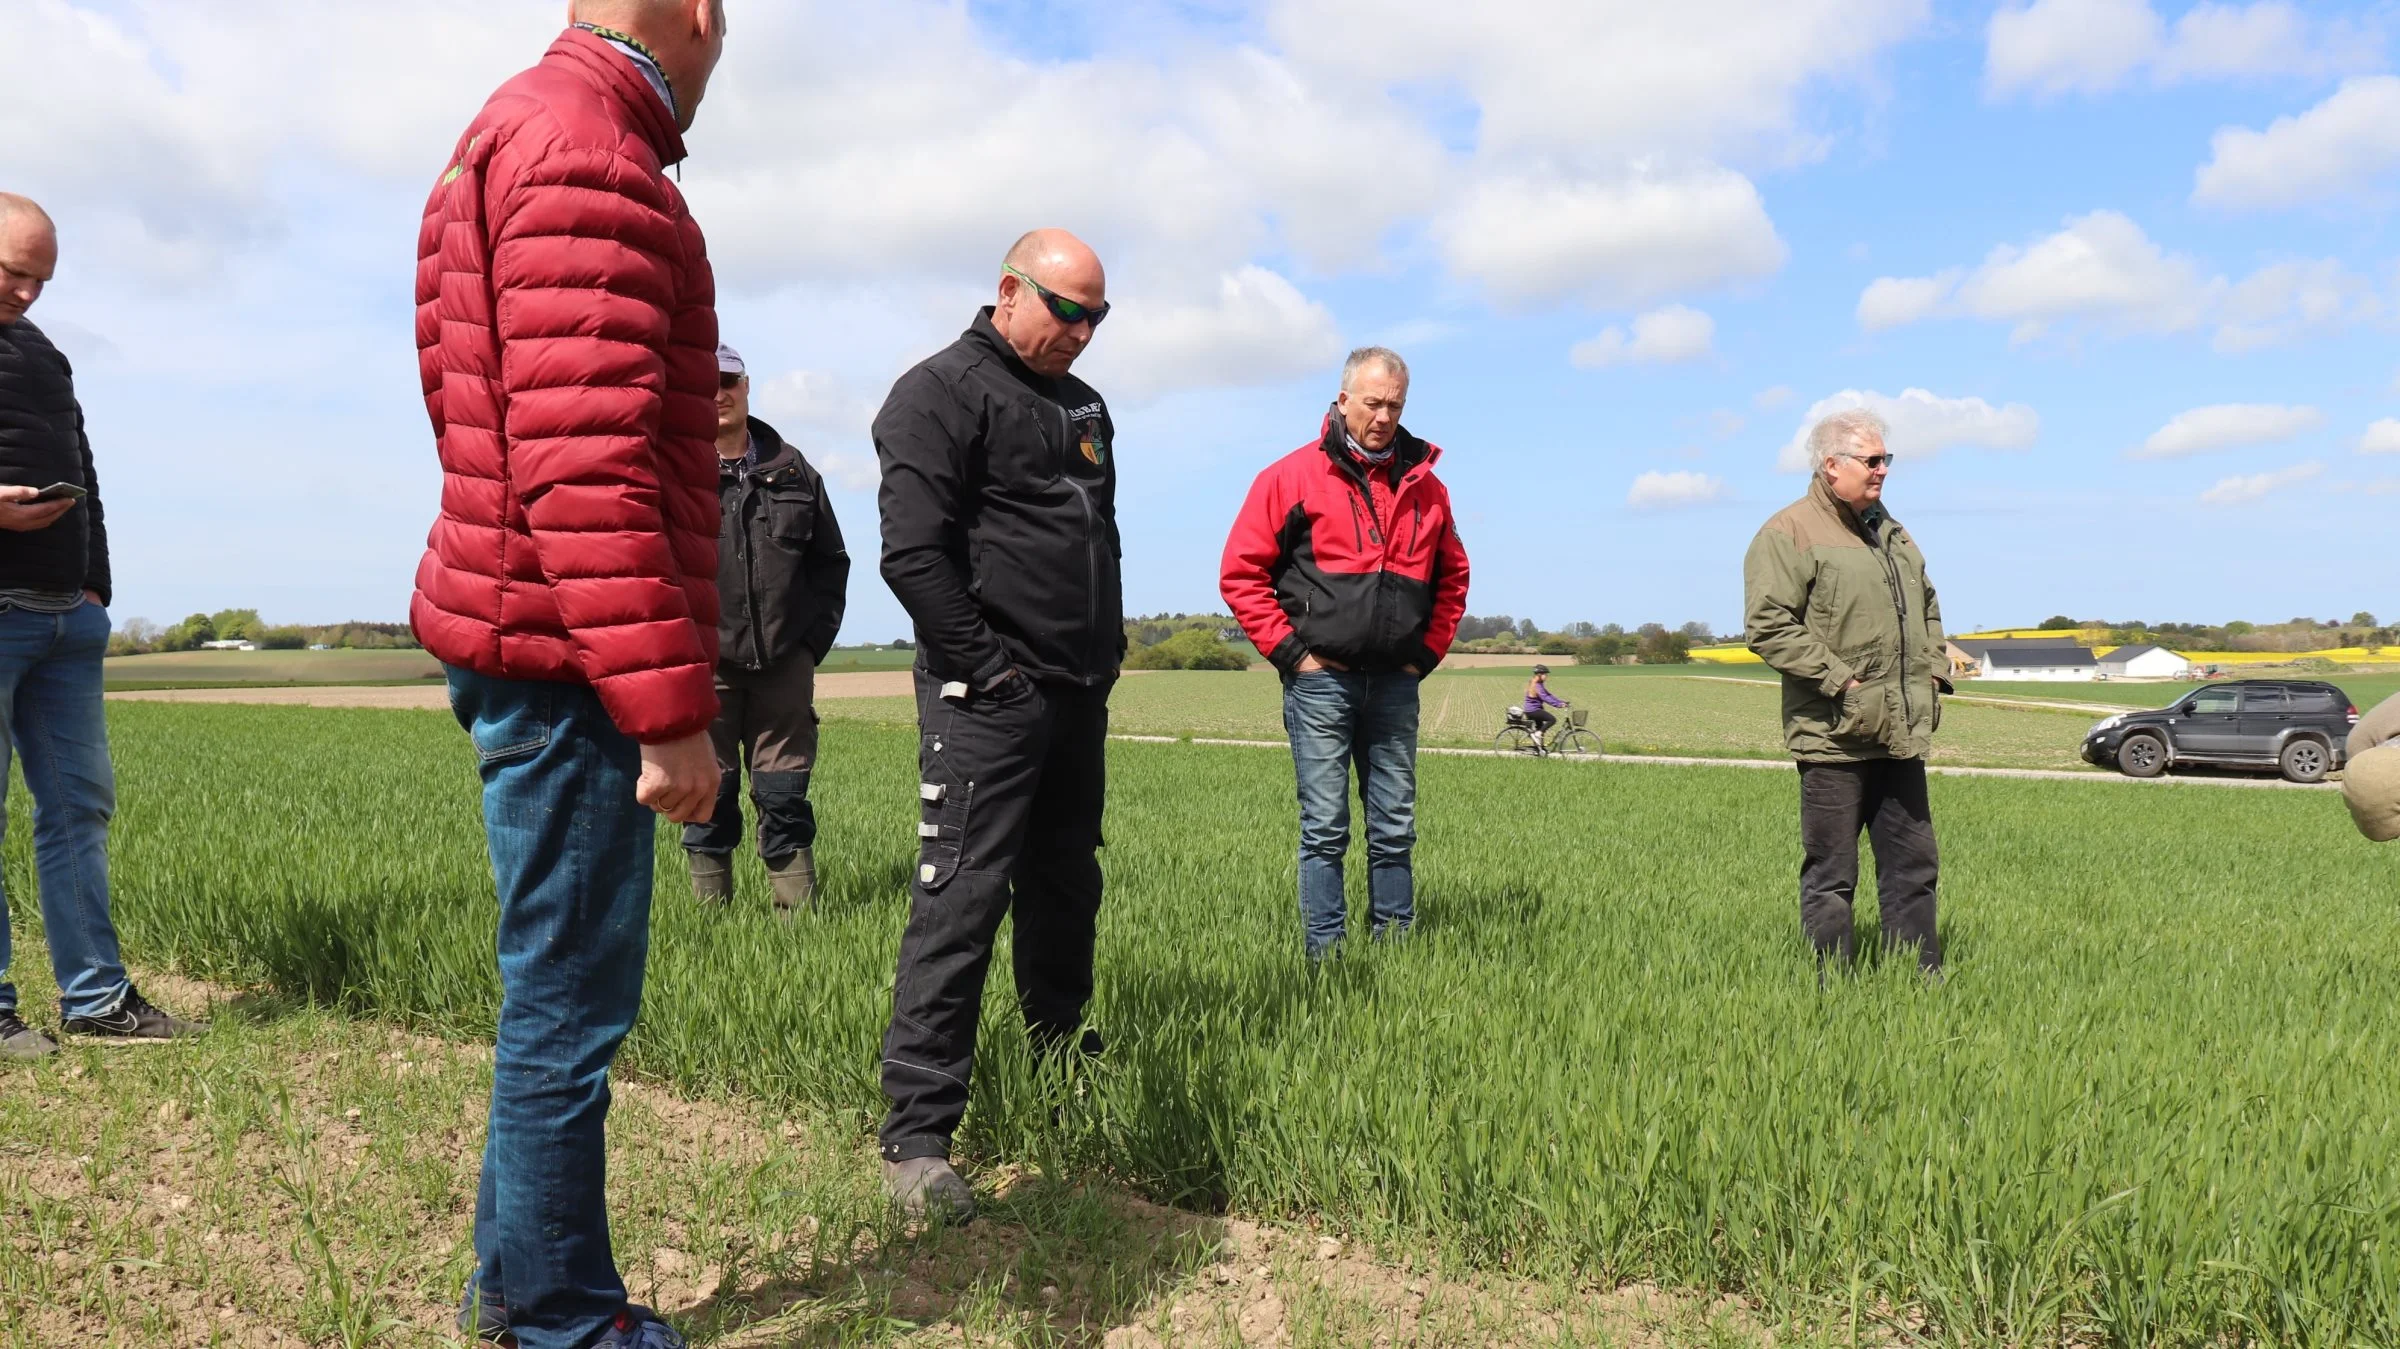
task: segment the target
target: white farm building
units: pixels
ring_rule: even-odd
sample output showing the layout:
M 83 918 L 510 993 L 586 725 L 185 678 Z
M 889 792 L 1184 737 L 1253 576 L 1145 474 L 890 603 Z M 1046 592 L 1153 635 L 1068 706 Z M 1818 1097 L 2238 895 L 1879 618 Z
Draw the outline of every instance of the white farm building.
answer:
M 2152 644 L 2139 644 L 2122 647 L 2099 658 L 2098 670 L 2108 678 L 2168 679 L 2189 677 L 2192 667 L 2191 662 L 2178 654 Z
M 2070 637 L 2052 638 L 1998 639 L 1971 639 L 1952 643 L 1972 666 L 1963 673 L 1987 679 L 2061 682 L 2093 680 L 2099 670 L 2093 652 Z

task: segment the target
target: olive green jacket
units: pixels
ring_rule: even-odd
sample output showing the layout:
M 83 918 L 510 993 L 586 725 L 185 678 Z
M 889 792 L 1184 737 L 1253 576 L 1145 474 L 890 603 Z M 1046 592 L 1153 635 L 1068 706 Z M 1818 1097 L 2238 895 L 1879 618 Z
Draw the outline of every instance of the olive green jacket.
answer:
M 1940 718 L 1939 693 L 1949 688 L 1946 646 L 1936 597 L 1922 555 L 1909 535 L 1878 503 L 1859 513 L 1839 502 L 1819 476 L 1806 496 L 1778 513 L 1761 528 L 1745 557 L 1745 627 L 1749 648 L 1782 675 L 1782 705 L 1787 747 L 1798 761 L 1834 763 L 1927 756 Z M 1861 687 L 1844 692 L 1854 678 Z

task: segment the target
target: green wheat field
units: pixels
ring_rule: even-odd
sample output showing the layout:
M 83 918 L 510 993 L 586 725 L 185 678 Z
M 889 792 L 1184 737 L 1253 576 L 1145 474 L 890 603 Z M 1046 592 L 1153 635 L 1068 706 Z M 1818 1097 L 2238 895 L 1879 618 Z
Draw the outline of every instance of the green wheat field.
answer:
M 1317 1221 L 1377 1251 L 1538 1280 L 1739 1292 L 1768 1306 L 1865 1301 L 1940 1343 L 2353 1344 L 2400 1343 L 2399 879 L 2328 794 L 1938 778 L 1949 981 L 1928 987 L 1899 959 L 1820 986 L 1796 932 L 1796 789 L 1790 775 L 1749 770 L 1429 757 L 1422 767 L 1419 931 L 1404 945 L 1367 945 L 1315 978 L 1299 958 L 1289 760 L 1269 750 L 1127 743 L 1113 748 L 1097 1021 L 1110 1053 L 1081 1081 L 1040 1080 L 1026 1067 L 1003 954 L 995 963 L 964 1155 L 1128 1186 L 1155 1201 L 1201 1212 Z M 111 711 L 123 803 L 114 836 L 118 918 L 136 960 L 471 1042 L 490 1033 L 496 1009 L 492 898 L 467 741 L 440 713 L 118 704 Z M 863 1142 L 880 1110 L 874 1068 L 912 860 L 914 735 L 869 718 L 828 721 L 817 785 L 823 910 L 794 930 L 769 917 L 758 870 L 732 913 L 696 910 L 665 828 L 647 1002 L 624 1065 L 665 1085 L 841 1120 Z M 23 791 L 4 852 L 10 894 L 32 896 Z M 33 903 L 17 903 L 20 934 L 39 931 Z

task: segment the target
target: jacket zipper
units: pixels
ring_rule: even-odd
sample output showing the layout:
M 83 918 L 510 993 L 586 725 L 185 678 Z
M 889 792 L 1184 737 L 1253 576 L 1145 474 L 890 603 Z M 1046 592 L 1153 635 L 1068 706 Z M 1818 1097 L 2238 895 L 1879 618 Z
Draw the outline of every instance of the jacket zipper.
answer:
M 1096 513 L 1088 491 L 1073 474 L 1065 458 L 1074 442 L 1073 430 L 1063 406 L 1052 402 L 1062 429 L 1060 452 L 1061 477 L 1076 494 L 1082 507 L 1086 526 L 1085 545 L 1087 568 L 1086 591 L 1086 640 L 1094 644 L 1086 654 L 1094 656 L 1098 654 L 1097 591 L 1099 564 L 1097 554 Z M 1097 681 L 1099 668 L 1112 664 L 1113 660 L 1096 660 L 1083 677 L 1087 685 Z
M 750 476 L 737 472 L 737 499 L 738 544 L 743 560 L 745 591 L 745 606 L 748 617 L 746 628 L 750 644 L 749 668 L 755 670 L 763 665 L 755 570 L 755 550 L 752 545 L 750 527 L 754 490 Z
M 1910 645 L 1908 612 L 1904 588 L 1889 547 L 1888 538 L 1880 529 L 1876 531 L 1876 549 L 1881 559 L 1898 620 L 1900 637 L 1898 663 L 1905 721 L 1913 726 L 1913 701 L 1911 697 L 1908 655 Z

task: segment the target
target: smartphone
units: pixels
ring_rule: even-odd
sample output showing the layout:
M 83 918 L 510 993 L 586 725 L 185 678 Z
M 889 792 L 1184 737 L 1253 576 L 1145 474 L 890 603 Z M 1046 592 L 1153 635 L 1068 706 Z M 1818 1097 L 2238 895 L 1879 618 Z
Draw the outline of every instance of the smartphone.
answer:
M 25 504 L 34 504 L 59 500 L 79 500 L 88 496 L 88 491 L 83 486 L 60 481 L 42 489 Z

